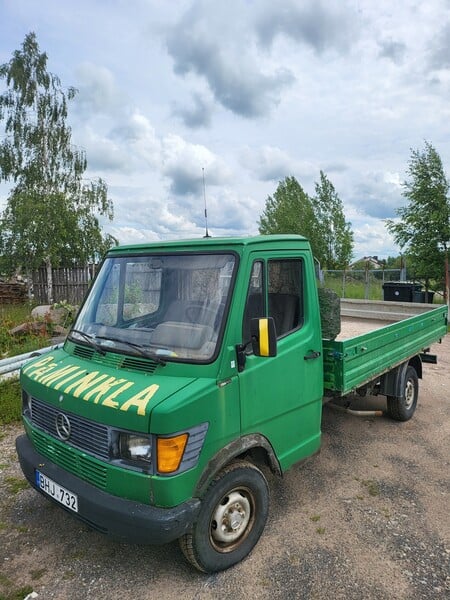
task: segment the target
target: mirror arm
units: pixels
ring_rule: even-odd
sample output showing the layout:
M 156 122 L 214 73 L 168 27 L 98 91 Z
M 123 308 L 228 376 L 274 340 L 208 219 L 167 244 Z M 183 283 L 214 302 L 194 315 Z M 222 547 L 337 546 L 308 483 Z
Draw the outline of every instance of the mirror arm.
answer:
M 239 373 L 243 371 L 245 367 L 246 361 L 246 351 L 248 347 L 248 346 L 252 344 L 251 340 L 243 344 L 237 344 L 236 346 L 237 360 L 238 371 Z

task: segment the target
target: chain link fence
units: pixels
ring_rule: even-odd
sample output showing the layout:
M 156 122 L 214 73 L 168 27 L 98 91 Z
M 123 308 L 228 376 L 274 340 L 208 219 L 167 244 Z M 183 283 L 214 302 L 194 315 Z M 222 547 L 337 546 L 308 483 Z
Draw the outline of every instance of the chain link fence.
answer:
M 351 298 L 375 300 L 383 300 L 383 285 L 387 282 L 407 280 L 407 274 L 405 269 L 350 269 L 346 270 L 323 270 L 321 279 L 324 286 L 333 290 L 342 298 Z

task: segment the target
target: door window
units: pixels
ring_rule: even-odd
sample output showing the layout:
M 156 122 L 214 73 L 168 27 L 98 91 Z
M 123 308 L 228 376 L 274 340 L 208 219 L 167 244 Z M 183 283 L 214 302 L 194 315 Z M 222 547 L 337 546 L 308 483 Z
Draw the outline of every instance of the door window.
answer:
M 265 309 L 263 281 L 263 261 L 255 261 L 252 268 L 243 319 L 243 342 L 244 344 L 250 341 L 250 325 L 251 319 L 265 316 Z
M 288 259 L 284 260 L 268 260 L 268 316 L 273 318 L 275 322 L 277 337 L 279 338 L 297 329 L 301 326 L 303 320 L 302 281 L 302 261 L 297 259 Z
M 303 324 L 303 271 L 302 259 L 280 259 L 267 261 L 267 283 L 265 283 L 264 271 L 265 263 L 261 260 L 255 261 L 252 268 L 243 319 L 243 344 L 250 342 L 250 323 L 252 318 L 268 316 L 274 319 L 278 338 L 283 337 L 290 332 L 298 329 Z

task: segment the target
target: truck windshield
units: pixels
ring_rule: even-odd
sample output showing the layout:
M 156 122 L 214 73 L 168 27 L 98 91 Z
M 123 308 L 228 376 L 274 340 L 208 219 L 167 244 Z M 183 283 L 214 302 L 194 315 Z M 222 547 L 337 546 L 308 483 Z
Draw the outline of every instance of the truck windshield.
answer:
M 228 302 L 236 259 L 233 254 L 174 254 L 170 255 L 156 255 L 111 257 L 106 259 L 70 334 L 70 340 L 89 345 L 101 353 L 111 351 L 154 358 L 160 362 L 168 360 L 183 360 L 207 362 L 214 357 L 222 330 L 225 312 Z

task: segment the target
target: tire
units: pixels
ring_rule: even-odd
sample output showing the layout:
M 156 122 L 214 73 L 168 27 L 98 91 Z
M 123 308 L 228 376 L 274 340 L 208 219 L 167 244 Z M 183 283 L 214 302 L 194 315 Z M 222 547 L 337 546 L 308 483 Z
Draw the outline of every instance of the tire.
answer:
M 387 413 L 390 418 L 399 421 L 408 421 L 413 415 L 416 409 L 419 390 L 418 376 L 414 367 L 408 366 L 406 370 L 401 396 L 387 396 Z
M 256 544 L 264 529 L 268 514 L 269 502 L 269 488 L 263 473 L 251 463 L 244 461 L 231 463 L 221 470 L 211 483 L 203 499 L 199 518 L 189 531 L 179 540 L 181 549 L 186 558 L 194 567 L 203 572 L 210 573 L 227 569 L 247 556 Z

